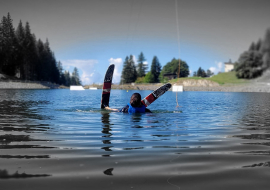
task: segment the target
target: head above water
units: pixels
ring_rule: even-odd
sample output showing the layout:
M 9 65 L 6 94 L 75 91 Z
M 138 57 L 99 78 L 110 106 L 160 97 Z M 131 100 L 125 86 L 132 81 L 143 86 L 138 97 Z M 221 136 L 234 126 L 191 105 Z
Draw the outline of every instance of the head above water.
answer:
M 131 106 L 136 107 L 140 107 L 141 105 L 141 95 L 139 93 L 135 93 L 131 96 L 130 101 Z

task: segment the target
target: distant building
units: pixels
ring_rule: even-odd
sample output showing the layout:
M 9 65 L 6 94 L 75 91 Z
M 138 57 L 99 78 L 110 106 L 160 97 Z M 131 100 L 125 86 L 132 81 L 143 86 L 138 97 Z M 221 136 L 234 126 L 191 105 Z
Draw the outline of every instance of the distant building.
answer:
M 225 72 L 229 72 L 233 70 L 234 68 L 234 63 L 230 62 L 232 61 L 230 59 L 229 62 L 226 62 L 224 63 L 225 67 Z
M 171 80 L 177 78 L 177 75 L 176 74 L 168 73 L 167 74 L 163 74 L 163 77 L 167 79 L 167 80 Z

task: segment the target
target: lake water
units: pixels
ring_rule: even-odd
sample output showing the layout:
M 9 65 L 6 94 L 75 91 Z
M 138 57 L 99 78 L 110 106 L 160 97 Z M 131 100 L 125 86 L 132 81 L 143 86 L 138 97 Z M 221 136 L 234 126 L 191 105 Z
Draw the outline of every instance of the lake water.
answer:
M 131 189 L 161 189 L 198 189 L 202 190 L 217 189 L 270 189 L 270 93 L 181 92 L 177 95 L 180 107 L 176 107 L 176 93 L 169 91 L 148 107 L 154 113 L 138 114 L 134 115 L 107 111 L 100 109 L 101 90 L 72 91 L 68 90 L 0 90 L 0 187 L 4 189 Z M 136 91 L 112 90 L 111 95 L 110 107 L 121 108 L 128 103 L 130 96 Z M 138 91 L 144 98 L 152 91 Z

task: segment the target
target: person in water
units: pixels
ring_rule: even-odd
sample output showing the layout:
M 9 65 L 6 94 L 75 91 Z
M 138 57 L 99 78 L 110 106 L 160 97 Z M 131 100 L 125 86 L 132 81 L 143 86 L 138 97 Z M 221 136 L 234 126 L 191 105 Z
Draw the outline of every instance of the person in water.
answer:
M 127 113 L 141 113 L 150 112 L 151 114 L 151 111 L 145 107 L 146 106 L 141 103 L 141 95 L 139 93 L 135 93 L 131 96 L 130 101 L 125 107 L 124 106 L 121 110 L 115 109 L 113 109 L 108 106 L 105 106 L 106 111 L 107 110 L 120 112 Z

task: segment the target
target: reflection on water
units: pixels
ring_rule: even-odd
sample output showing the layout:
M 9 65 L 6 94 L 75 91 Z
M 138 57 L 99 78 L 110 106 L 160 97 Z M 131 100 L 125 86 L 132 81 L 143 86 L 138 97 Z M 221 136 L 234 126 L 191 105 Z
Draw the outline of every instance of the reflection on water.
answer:
M 266 162 L 264 163 L 255 164 L 248 166 L 243 166 L 247 168 L 252 167 L 270 167 L 270 162 Z
M 9 159 L 13 158 L 18 159 L 28 159 L 43 158 L 50 158 L 49 155 L 41 155 L 35 156 L 21 155 L 0 155 L 0 158 L 4 158 Z
M 0 178 L 5 179 L 29 178 L 38 177 L 45 181 L 37 181 L 50 186 L 51 182 L 61 179 L 72 179 L 72 182 L 65 184 L 65 188 L 71 188 L 73 184 L 78 184 L 83 180 L 90 180 L 92 189 L 107 189 L 111 187 L 118 189 L 127 189 L 131 188 L 144 189 L 152 188 L 157 189 L 181 188 L 186 189 L 235 189 L 246 185 L 244 189 L 253 189 L 255 183 L 258 189 L 267 189 L 269 177 L 269 155 L 270 135 L 269 131 L 270 121 L 270 94 L 260 93 L 226 93 L 204 92 L 184 92 L 178 94 L 181 107 L 176 109 L 175 100 L 175 93 L 169 91 L 150 107 L 152 113 L 130 115 L 122 113 L 108 112 L 99 108 L 101 90 L 91 91 L 75 92 L 67 90 L 8 90 L 0 92 L 0 161 L 1 165 Z M 134 91 L 112 90 L 110 106 L 120 108 L 124 106 Z M 12 186 L 16 189 L 24 180 L 10 184 L 8 180 L 1 180 L 1 186 L 6 187 Z M 149 91 L 140 91 L 143 97 L 149 94 Z M 259 183 L 255 180 L 259 178 Z
M 114 146 L 109 146 L 111 143 L 111 137 L 112 135 L 111 130 L 112 132 L 110 121 L 110 113 L 108 112 L 101 112 L 102 115 L 101 119 L 103 127 L 101 132 L 105 134 L 101 137 L 106 140 L 102 140 L 103 144 L 107 146 L 104 146 L 100 148 L 103 149 L 106 151 L 113 151 L 110 149 Z M 105 155 L 101 155 L 107 157 L 111 155 L 112 154 L 107 154 Z
M 3 159 L 12 161 L 11 164 L 18 159 L 20 160 L 49 159 L 51 155 L 36 155 L 35 151 L 39 149 L 41 150 L 54 148 L 56 147 L 40 145 L 39 143 L 35 144 L 37 142 L 47 142 L 51 140 L 46 139 L 32 138 L 36 135 L 31 136 L 29 134 L 45 132 L 50 129 L 49 124 L 40 121 L 46 121 L 52 118 L 44 115 L 40 115 L 38 111 L 38 107 L 49 105 L 49 101 L 34 101 L 32 95 L 27 94 L 23 91 L 13 90 L 8 90 L 6 91 L 1 91 L 0 100 L 0 129 L 1 133 L 0 138 L 0 163 L 3 163 Z M 25 172 L 21 172 L 17 171 L 22 167 L 18 167 L 14 173 L 10 174 L 7 169 L 0 170 L 0 179 L 21 178 L 25 179 L 27 178 L 44 177 L 48 177 L 52 175 L 48 174 L 30 174 Z M 1 167 L 5 167 L 10 165 L 1 164 Z M 26 150 L 33 150 L 34 152 L 30 151 L 23 151 Z M 28 156 L 27 152 L 31 152 Z M 21 155 L 17 153 L 22 153 Z M 34 144 L 27 144 L 32 143 Z
M 236 135 L 233 137 L 238 137 L 244 139 L 261 139 L 270 140 L 270 134 L 250 134 L 246 135 Z
M 41 177 L 47 177 L 51 175 L 43 174 L 29 174 L 23 173 L 19 174 L 21 173 L 16 172 L 13 174 L 9 174 L 7 170 L 1 170 L 0 168 L 0 179 L 18 178 L 26 178 Z

